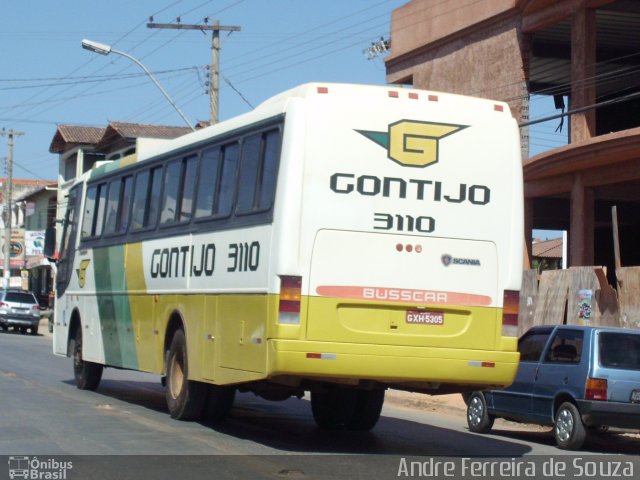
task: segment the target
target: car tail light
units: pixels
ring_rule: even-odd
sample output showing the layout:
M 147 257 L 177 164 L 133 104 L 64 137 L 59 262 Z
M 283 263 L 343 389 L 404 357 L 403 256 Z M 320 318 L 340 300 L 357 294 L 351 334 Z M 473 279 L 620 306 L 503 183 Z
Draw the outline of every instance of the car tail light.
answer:
M 519 301 L 519 291 L 505 290 L 503 297 L 502 333 L 503 336 L 517 337 L 518 333 L 518 323 Z
M 43 308 L 38 305 L 33 305 L 32 308 L 32 310 L 43 310 Z
M 585 399 L 590 400 L 594 400 L 607 401 L 607 379 L 588 378 L 586 382 L 585 391 Z
M 286 324 L 300 324 L 300 311 L 301 291 L 302 277 L 298 276 L 280 276 L 281 282 L 279 306 L 279 323 Z
M 6 307 L 10 307 L 8 306 L 10 305 L 4 302 L 0 302 L 0 308 Z

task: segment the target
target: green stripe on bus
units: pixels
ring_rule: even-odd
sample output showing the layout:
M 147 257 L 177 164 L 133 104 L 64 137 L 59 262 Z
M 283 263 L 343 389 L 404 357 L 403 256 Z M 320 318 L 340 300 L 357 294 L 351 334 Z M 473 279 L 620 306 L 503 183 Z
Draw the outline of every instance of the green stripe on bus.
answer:
M 100 248 L 94 250 L 94 266 L 98 308 L 102 329 L 103 344 L 106 364 L 134 369 L 138 368 L 134 331 L 132 323 L 124 269 L 125 262 L 123 246 Z

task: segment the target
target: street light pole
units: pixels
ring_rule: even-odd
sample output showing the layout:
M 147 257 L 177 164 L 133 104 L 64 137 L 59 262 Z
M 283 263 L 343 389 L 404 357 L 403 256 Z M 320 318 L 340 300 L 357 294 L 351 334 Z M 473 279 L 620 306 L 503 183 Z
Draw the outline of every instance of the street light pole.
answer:
M 195 131 L 194 127 L 165 90 L 151 73 L 139 60 L 127 53 L 114 49 L 110 46 L 89 40 L 83 38 L 82 43 L 82 48 L 103 55 L 108 55 L 110 52 L 127 58 L 139 66 L 154 83 L 177 112 L 191 129 L 191 130 Z

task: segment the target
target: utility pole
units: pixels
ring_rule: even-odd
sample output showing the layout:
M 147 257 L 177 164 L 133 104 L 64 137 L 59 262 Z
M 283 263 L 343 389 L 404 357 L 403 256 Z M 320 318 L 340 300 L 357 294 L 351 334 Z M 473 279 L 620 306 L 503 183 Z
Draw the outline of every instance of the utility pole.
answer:
M 212 54 L 211 69 L 210 94 L 210 121 L 212 125 L 218 122 L 219 72 L 220 31 L 240 31 L 242 27 L 236 26 L 221 26 L 219 20 L 213 20 L 212 24 L 205 23 L 201 25 L 189 24 L 163 24 L 150 22 L 146 24 L 148 28 L 174 29 L 187 30 L 199 30 L 203 32 L 208 31 L 212 31 Z
M 13 163 L 13 155 L 14 137 L 25 133 L 12 130 L 7 131 L 3 128 L 0 135 L 8 137 L 7 172 L 7 178 L 4 185 L 4 194 L 5 202 L 4 215 L 5 213 L 4 245 L 3 288 L 9 288 L 10 280 L 10 260 L 12 224 L 12 214 L 11 210 L 13 181 L 12 177 Z

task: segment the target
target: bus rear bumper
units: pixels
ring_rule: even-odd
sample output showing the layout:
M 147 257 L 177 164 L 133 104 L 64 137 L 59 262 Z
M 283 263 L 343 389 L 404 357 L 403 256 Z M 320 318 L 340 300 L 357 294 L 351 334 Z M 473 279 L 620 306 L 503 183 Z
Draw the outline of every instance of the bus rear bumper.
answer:
M 517 370 L 520 355 L 516 352 L 473 350 L 463 349 L 332 343 L 289 340 L 268 340 L 268 378 L 274 378 L 282 376 L 319 381 L 356 384 L 365 381 L 373 381 L 389 387 L 433 390 L 439 393 L 446 393 L 482 388 L 500 388 L 512 384 Z

